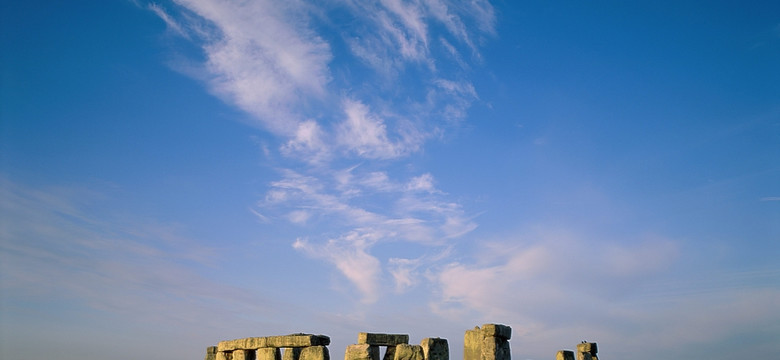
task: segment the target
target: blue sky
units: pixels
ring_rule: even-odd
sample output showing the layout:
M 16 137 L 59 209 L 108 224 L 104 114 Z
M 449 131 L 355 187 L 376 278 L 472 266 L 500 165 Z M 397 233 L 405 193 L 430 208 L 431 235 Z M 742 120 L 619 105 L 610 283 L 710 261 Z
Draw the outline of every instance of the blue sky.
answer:
M 490 321 L 512 326 L 514 359 L 544 359 L 583 340 L 598 341 L 602 357 L 643 359 L 699 357 L 705 351 L 710 359 L 774 358 L 780 350 L 780 22 L 780 5 L 774 2 L 627 2 L 349 1 L 112 0 L 63 2 L 33 0 L 2 3 L 0 38 L 0 350 L 1 358 L 122 359 L 202 358 L 205 347 L 227 339 L 306 332 L 330 335 L 330 354 L 337 359 L 361 331 L 407 333 L 414 344 L 427 336 L 448 338 L 452 359 L 461 359 L 463 331 Z

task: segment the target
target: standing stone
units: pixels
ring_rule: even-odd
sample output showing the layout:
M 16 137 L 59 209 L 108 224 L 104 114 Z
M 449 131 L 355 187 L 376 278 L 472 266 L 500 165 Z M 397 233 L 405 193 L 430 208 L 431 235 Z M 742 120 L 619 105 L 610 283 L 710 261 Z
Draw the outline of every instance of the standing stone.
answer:
M 356 345 L 349 345 L 346 350 L 345 355 L 345 360 L 379 360 L 379 347 L 375 345 L 363 344 L 358 344 Z
M 251 350 L 239 349 L 240 350 L 235 350 L 232 352 L 233 356 L 233 360 L 256 360 L 255 358 L 256 352 L 255 350 Z
M 328 348 L 325 346 L 311 346 L 300 349 L 299 360 L 330 360 Z
M 300 354 L 302 348 L 285 348 L 282 355 L 282 360 L 299 360 Z
M 394 360 L 395 356 L 396 348 L 396 346 L 387 346 L 385 352 L 384 357 L 383 355 L 383 360 Z
M 218 351 L 215 356 L 216 360 L 232 360 L 232 351 Z
M 256 350 L 256 360 L 281 360 L 281 352 L 279 348 L 269 347 L 261 348 Z
M 473 328 L 475 329 L 467 330 L 464 337 L 464 350 L 463 352 L 464 360 L 481 360 L 481 356 L 482 340 L 483 339 L 481 331 L 479 327 Z
M 577 360 L 598 360 L 597 353 L 598 349 L 596 343 L 583 342 L 577 345 Z
M 424 360 L 423 348 L 419 345 L 400 344 L 396 346 L 394 360 Z
M 483 338 L 483 342 L 481 352 L 481 360 L 511 360 L 510 347 L 508 341 L 505 339 L 497 337 L 487 336 Z
M 449 352 L 448 343 L 447 339 L 437 338 L 426 338 L 421 341 L 421 344 L 425 360 L 449 360 Z
M 204 359 L 205 360 L 216 360 L 217 347 L 215 346 L 211 346 L 206 348 L 206 355 Z
M 510 346 L 508 340 L 511 336 L 511 327 L 499 324 L 485 324 L 481 327 L 476 327 L 471 330 L 467 330 L 464 337 L 464 360 L 511 360 Z
M 556 360 L 575 360 L 574 353 L 573 351 L 565 350 L 561 350 L 557 352 L 556 356 Z

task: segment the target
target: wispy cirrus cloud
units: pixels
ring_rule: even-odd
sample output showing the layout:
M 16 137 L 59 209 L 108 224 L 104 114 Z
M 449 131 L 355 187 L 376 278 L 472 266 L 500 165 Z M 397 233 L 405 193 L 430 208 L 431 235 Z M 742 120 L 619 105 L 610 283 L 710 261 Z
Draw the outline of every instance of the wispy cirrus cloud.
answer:
M 286 160 L 279 180 L 271 182 L 264 198 L 253 211 L 265 223 L 288 223 L 301 229 L 302 234 L 293 246 L 307 255 L 329 261 L 357 287 L 366 302 L 375 301 L 376 283 L 390 271 L 399 291 L 413 286 L 412 272 L 425 271 L 413 262 L 420 254 L 385 259 L 372 253 L 375 243 L 401 241 L 437 248 L 477 228 L 472 216 L 467 216 L 459 203 L 447 199 L 447 193 L 436 188 L 432 173 L 405 175 L 406 181 L 381 168 L 354 166 L 344 170 L 344 162 L 390 161 L 407 157 L 423 148 L 425 142 L 459 125 L 478 96 L 468 77 L 469 61 L 479 61 L 479 46 L 484 36 L 494 35 L 495 17 L 488 1 L 459 2 L 440 0 L 410 1 L 338 1 L 325 3 L 290 1 L 175 0 L 169 9 L 155 3 L 148 6 L 171 30 L 199 46 L 205 59 L 200 65 L 205 75 L 198 75 L 216 95 L 252 116 L 258 126 L 278 136 L 278 151 Z
M 492 33 L 495 21 L 492 8 L 488 2 L 471 2 L 467 4 L 437 0 L 417 2 L 389 1 L 371 2 L 340 1 L 323 5 L 299 1 L 286 2 L 262 1 L 245 2 L 206 0 L 176 0 L 174 8 L 166 9 L 156 3 L 147 6 L 174 31 L 201 46 L 205 60 L 201 65 L 205 74 L 198 74 L 215 94 L 253 116 L 260 126 L 286 139 L 283 150 L 288 155 L 311 161 L 326 161 L 336 152 L 364 158 L 398 158 L 418 150 L 424 141 L 442 129 L 437 123 L 465 118 L 465 111 L 477 97 L 466 75 L 440 71 L 436 68 L 443 55 L 456 58 L 463 64 L 462 48 L 478 55 L 473 38 Z M 331 14 L 349 17 L 351 26 L 345 27 L 328 19 Z M 369 67 L 371 71 L 353 72 L 356 62 Z M 416 75 L 414 83 L 403 80 L 407 69 Z M 342 36 L 335 39 L 320 34 L 326 29 Z M 390 100 L 405 89 L 411 90 L 401 100 Z M 333 51 L 343 43 L 351 50 L 347 53 Z M 340 136 L 342 141 L 335 143 L 322 140 Z M 428 84 L 421 92 L 418 79 Z M 356 133 L 363 136 L 343 136 Z
M 288 222 L 295 225 L 308 225 L 319 230 L 319 234 L 306 236 L 295 241 L 294 247 L 310 256 L 330 262 L 358 288 L 365 302 L 375 301 L 382 290 L 377 285 L 390 273 L 398 291 L 402 291 L 416 284 L 412 279 L 412 273 L 425 272 L 426 268 L 416 265 L 419 258 L 427 255 L 410 251 L 403 257 L 385 257 L 373 254 L 371 250 L 375 244 L 382 242 L 408 242 L 424 246 L 435 253 L 445 250 L 449 238 L 462 235 L 476 228 L 476 224 L 464 212 L 459 205 L 445 201 L 446 194 L 435 187 L 434 180 L 430 174 L 413 177 L 404 182 L 393 182 L 385 172 L 356 173 L 358 166 L 333 172 L 329 178 L 318 178 L 287 170 L 283 172 L 284 178 L 272 184 L 264 199 L 258 203 L 256 211 L 264 220 Z

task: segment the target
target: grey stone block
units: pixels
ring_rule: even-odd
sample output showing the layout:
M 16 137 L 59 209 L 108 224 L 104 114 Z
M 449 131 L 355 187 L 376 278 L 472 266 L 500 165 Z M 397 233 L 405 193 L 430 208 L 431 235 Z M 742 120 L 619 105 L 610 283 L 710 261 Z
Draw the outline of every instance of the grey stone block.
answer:
M 437 338 L 426 338 L 421 341 L 421 344 L 425 360 L 449 360 L 449 350 L 448 343 L 447 339 Z
M 408 344 L 409 338 L 409 334 L 394 334 L 374 333 L 370 333 L 362 332 L 358 334 L 358 344 L 366 344 L 380 346 L 395 346 L 399 344 Z
M 330 360 L 328 348 L 325 346 L 311 346 L 309 347 L 301 348 L 300 351 L 299 360 Z
M 418 345 L 400 344 L 396 346 L 394 360 L 424 360 L 424 356 L 422 346 Z
M 379 347 L 375 345 L 363 344 L 358 344 L 354 345 L 349 345 L 345 352 L 345 360 L 379 360 Z

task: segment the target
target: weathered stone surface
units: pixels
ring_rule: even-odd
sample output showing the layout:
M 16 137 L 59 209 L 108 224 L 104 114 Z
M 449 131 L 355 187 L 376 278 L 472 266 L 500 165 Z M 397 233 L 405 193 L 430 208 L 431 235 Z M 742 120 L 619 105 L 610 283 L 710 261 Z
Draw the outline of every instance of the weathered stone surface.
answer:
M 505 339 L 498 337 L 487 336 L 489 337 L 483 337 L 481 352 L 481 360 L 511 360 L 511 356 L 509 342 Z
M 256 350 L 248 350 L 240 349 L 232 352 L 233 357 L 232 355 L 233 360 L 256 360 L 255 356 L 256 354 Z
M 304 349 L 302 348 L 297 347 L 293 348 L 285 348 L 282 355 L 282 360 L 299 360 L 301 349 Z
M 365 344 L 359 344 L 355 345 L 349 345 L 345 352 L 345 360 L 379 360 L 379 347 L 375 345 Z
M 315 346 L 326 346 L 330 344 L 330 339 L 328 336 L 307 334 L 292 334 L 292 335 L 260 337 L 253 337 L 233 340 L 221 341 L 218 345 L 218 351 L 231 351 L 237 349 L 257 349 L 269 347 L 283 348 Z
M 216 360 L 217 347 L 215 346 L 211 346 L 206 348 L 206 354 L 204 360 Z
M 395 356 L 396 346 L 387 346 L 386 349 L 385 353 L 382 359 L 385 360 L 393 360 Z
M 424 360 L 449 360 L 449 350 L 448 343 L 447 339 L 437 338 L 426 338 L 421 341 L 421 346 L 423 350 Z
M 222 341 L 218 343 L 218 351 L 230 351 L 238 349 L 256 349 L 266 347 L 266 337 L 250 337 L 248 338 Z
M 556 360 L 575 360 L 574 353 L 573 351 L 565 350 L 561 350 L 557 352 L 556 356 Z
M 511 327 L 505 325 L 499 324 L 484 324 L 481 329 L 483 333 L 483 336 L 499 337 L 507 340 L 511 338 Z
M 593 357 L 590 353 L 586 352 L 577 352 L 577 360 L 593 360 Z
M 597 350 L 597 343 L 583 342 L 584 343 L 577 344 L 577 351 L 580 352 L 586 352 L 591 354 L 592 355 L 596 355 L 598 351 Z
M 218 360 L 232 360 L 232 353 L 230 352 L 218 351 L 215 355 L 215 359 Z
M 396 347 L 394 360 L 424 360 L 424 356 L 422 346 L 418 345 L 398 344 Z
M 279 348 L 269 347 L 261 348 L 256 350 L 256 360 L 281 360 L 281 352 Z
M 408 344 L 409 338 L 409 334 L 393 334 L 371 333 L 362 332 L 358 334 L 358 344 L 366 344 L 380 346 L 395 346 L 399 344 Z
M 311 347 L 300 348 L 299 360 L 330 360 L 328 348 L 325 346 L 309 346 Z
M 293 335 L 279 336 L 274 336 L 266 337 L 267 345 L 269 347 L 276 347 L 280 348 L 297 347 L 320 346 L 326 346 L 330 344 L 330 337 L 323 335 L 301 334 L 291 334 Z
M 481 360 L 481 356 L 482 340 L 483 338 L 482 333 L 479 327 L 475 327 L 474 329 L 468 330 L 465 332 L 464 339 L 464 347 L 463 356 L 464 360 Z

